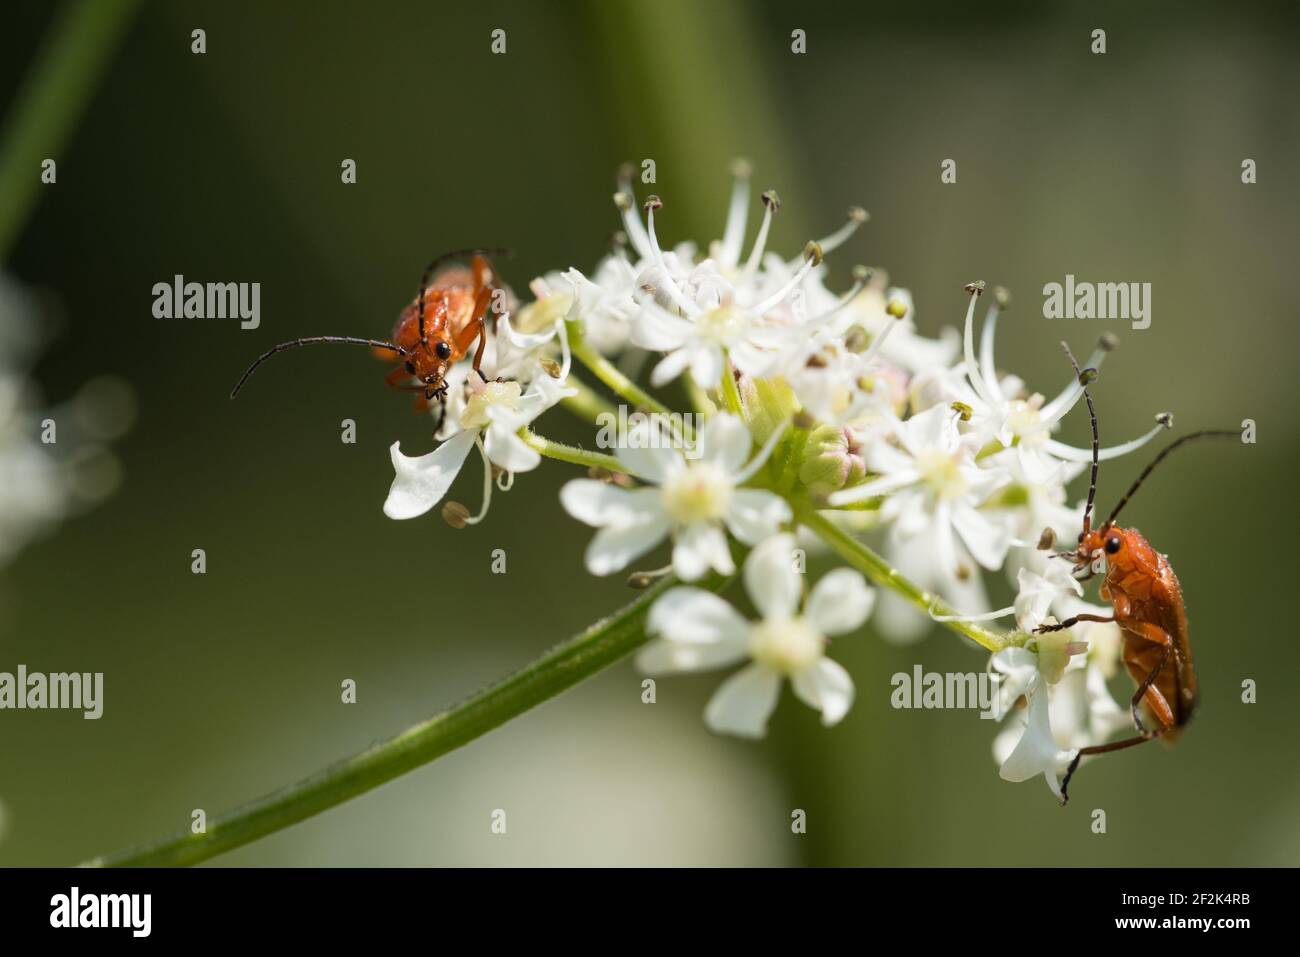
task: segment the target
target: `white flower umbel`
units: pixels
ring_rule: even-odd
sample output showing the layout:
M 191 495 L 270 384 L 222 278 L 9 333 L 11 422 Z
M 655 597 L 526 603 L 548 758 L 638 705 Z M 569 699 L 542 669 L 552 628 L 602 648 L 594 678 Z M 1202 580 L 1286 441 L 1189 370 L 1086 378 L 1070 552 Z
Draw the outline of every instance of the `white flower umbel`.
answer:
M 540 455 L 519 437 L 518 432 L 566 396 L 575 393 L 558 380 L 544 374 L 537 377 L 526 393 L 518 382 L 482 382 L 477 375 L 469 376 L 465 384 L 466 398 L 456 422 L 460 429 L 432 452 L 418 457 L 409 457 L 400 452 L 400 442 L 395 442 L 390 450 L 395 476 L 383 509 L 388 517 L 401 520 L 414 518 L 426 513 L 442 500 L 462 468 L 472 447 L 479 448 L 484 464 L 484 500 L 480 513 L 465 520 L 470 524 L 482 521 L 490 504 L 493 465 L 510 474 L 532 470 L 540 464 Z
M 796 540 L 791 534 L 780 534 L 765 541 L 752 551 L 744 566 L 745 587 L 763 619 L 749 623 L 727 601 L 707 591 L 685 587 L 668 590 L 649 610 L 648 632 L 657 638 L 638 654 L 637 664 L 645 673 L 656 674 L 718 669 L 749 660 L 749 664 L 723 682 L 708 703 L 705 713 L 706 724 L 716 732 L 751 738 L 762 737 L 778 699 L 781 685 L 787 677 L 797 697 L 820 712 L 823 725 L 837 724 L 851 707 L 855 688 L 847 671 L 825 656 L 828 637 L 854 631 L 868 619 L 875 596 L 857 571 L 839 568 L 816 583 L 801 614 L 802 575 L 796 570 Z
M 742 420 L 728 414 L 718 414 L 708 421 L 698 437 L 697 457 L 688 460 L 674 445 L 679 443 L 649 418 L 633 426 L 616 455 L 630 473 L 655 485 L 630 490 L 587 478 L 568 482 L 561 490 L 561 503 L 572 516 L 599 529 L 586 551 L 586 566 L 593 575 L 606 575 L 620 570 L 671 534 L 674 540 L 672 566 L 679 579 L 696 581 L 712 569 L 724 574 L 735 571 L 725 529 L 745 544 L 753 545 L 776 532 L 792 516 L 790 506 L 777 494 L 765 490 L 742 488 L 766 460 L 784 430 L 776 429 L 762 450 L 750 460 L 752 438 Z

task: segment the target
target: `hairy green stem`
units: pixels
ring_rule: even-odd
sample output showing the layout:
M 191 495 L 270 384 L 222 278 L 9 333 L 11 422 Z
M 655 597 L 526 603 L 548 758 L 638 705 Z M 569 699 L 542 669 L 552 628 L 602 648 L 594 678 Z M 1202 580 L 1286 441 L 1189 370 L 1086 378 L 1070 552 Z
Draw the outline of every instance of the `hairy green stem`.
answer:
M 518 433 L 525 443 L 545 457 L 589 468 L 602 468 L 611 472 L 633 474 L 621 461 L 614 456 L 589 450 L 548 439 L 525 428 Z
M 0 157 L 0 262 L 7 261 L 15 241 L 29 218 L 43 187 L 41 163 L 46 159 L 55 160 L 95 90 L 96 83 L 138 5 L 137 0 L 79 0 L 66 6 L 59 14 L 12 101 L 12 111 L 5 124 Z
M 491 686 L 458 705 L 299 782 L 208 822 L 206 833 L 193 833 L 187 828 L 151 844 L 91 860 L 88 866 L 183 866 L 199 863 L 285 828 L 387 783 L 464 745 L 620 660 L 648 640 L 643 626 L 650 604 L 677 581 L 670 575 L 614 615 L 599 622 L 507 678 Z M 716 592 L 726 585 L 727 579 L 716 575 L 700 584 Z
M 811 507 L 804 506 L 798 510 L 797 520 L 815 533 L 843 558 L 877 584 L 895 591 L 925 613 L 943 616 L 958 614 L 937 596 L 920 588 L 870 548 L 850 535 Z M 970 639 L 991 652 L 1022 644 L 1028 636 L 1020 634 L 1006 636 L 983 627 L 975 622 L 955 620 L 939 622 L 944 626 Z

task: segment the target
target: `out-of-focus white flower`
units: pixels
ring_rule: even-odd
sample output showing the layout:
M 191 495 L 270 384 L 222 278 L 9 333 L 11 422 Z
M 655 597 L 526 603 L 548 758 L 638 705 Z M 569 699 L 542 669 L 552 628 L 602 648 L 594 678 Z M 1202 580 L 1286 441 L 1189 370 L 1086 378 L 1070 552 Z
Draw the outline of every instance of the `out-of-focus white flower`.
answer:
M 832 572 L 816 583 L 801 614 L 802 575 L 795 569 L 795 538 L 781 533 L 758 545 L 746 560 L 744 571 L 746 589 L 763 619 L 748 623 L 732 606 L 714 594 L 695 588 L 673 588 L 656 601 L 649 613 L 647 630 L 658 638 L 641 651 L 636 662 L 645 673 L 656 674 L 723 668 L 747 660 L 751 662 L 724 682 L 713 695 L 705 711 L 706 724 L 716 732 L 754 738 L 763 736 L 784 679 L 788 678 L 797 697 L 821 713 L 823 725 L 836 725 L 850 709 L 855 691 L 847 671 L 824 655 L 828 637 L 857 630 L 869 616 L 874 596 L 859 573 L 847 568 Z
M 72 398 L 52 408 L 45 408 L 29 375 L 30 365 L 43 342 L 34 300 L 22 287 L 0 275 L 0 566 L 12 560 L 24 547 L 66 518 L 98 503 L 115 491 L 120 481 L 120 466 L 108 444 L 129 429 L 135 414 L 135 397 L 129 386 L 116 378 L 103 376 L 84 384 Z
M 631 473 L 655 485 L 631 490 L 590 479 L 572 480 L 561 489 L 561 503 L 576 518 L 599 529 L 586 552 L 586 565 L 591 574 L 606 575 L 619 570 L 672 534 L 674 541 L 672 561 L 674 572 L 685 581 L 699 580 L 710 568 L 726 575 L 735 570 L 724 528 L 750 546 L 774 534 L 792 516 L 790 506 L 774 492 L 741 487 L 766 460 L 782 432 L 776 431 L 762 450 L 751 459 L 752 439 L 743 422 L 730 414 L 718 414 L 708 421 L 698 438 L 698 459 L 687 460 L 651 418 L 633 426 L 616 455 Z

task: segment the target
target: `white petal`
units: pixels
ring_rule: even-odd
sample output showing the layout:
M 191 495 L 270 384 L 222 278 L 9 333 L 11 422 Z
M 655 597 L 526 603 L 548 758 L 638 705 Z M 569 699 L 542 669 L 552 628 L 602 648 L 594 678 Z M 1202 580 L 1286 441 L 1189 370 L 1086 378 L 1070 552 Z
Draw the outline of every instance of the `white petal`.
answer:
M 577 479 L 568 482 L 561 488 L 560 499 L 565 510 L 573 517 L 591 526 L 621 525 L 626 526 L 649 520 L 651 516 L 662 514 L 659 507 L 660 493 L 655 489 L 628 490 L 609 483 L 588 479 Z
M 744 570 L 746 588 L 755 606 L 766 619 L 780 620 L 793 617 L 798 607 L 802 588 L 802 576 L 795 566 L 796 539 L 791 534 L 780 534 L 767 539 L 755 548 L 746 560 Z
M 749 458 L 752 447 L 751 435 L 741 419 L 729 413 L 721 413 L 708 420 L 699 437 L 701 453 L 701 460 L 716 463 L 729 475 L 734 475 L 742 470 Z
M 721 348 L 715 345 L 697 345 L 693 346 L 690 364 L 692 375 L 695 381 L 706 388 L 719 388 L 724 370 L 723 357 Z
M 653 603 L 648 615 L 647 630 L 651 635 L 664 637 L 680 643 L 723 643 L 744 646 L 748 636 L 748 624 L 732 605 L 715 594 L 698 588 L 677 587 L 668 591 Z
M 887 495 L 917 482 L 920 478 L 920 473 L 914 469 L 906 469 L 878 478 L 864 484 L 835 492 L 828 497 L 831 505 L 847 504 L 873 497 Z
M 781 525 L 791 520 L 792 514 L 789 504 L 775 493 L 760 489 L 735 489 L 732 494 L 725 520 L 728 527 L 738 540 L 752 546 L 777 533 Z
M 705 710 L 705 722 L 715 732 L 759 739 L 765 735 L 767 721 L 776 705 L 780 688 L 780 678 L 776 673 L 757 665 L 750 665 L 724 681 L 711 698 Z
M 657 363 L 651 374 L 651 382 L 653 386 L 660 387 L 678 378 L 691 362 L 692 354 L 688 348 L 680 348 L 667 354 L 661 361 Z
M 854 685 L 847 671 L 838 663 L 823 657 L 812 665 L 792 675 L 792 686 L 796 695 L 807 704 L 821 712 L 823 725 L 829 727 L 839 722 L 851 707 L 854 697 Z
M 1039 774 L 1044 774 L 1051 790 L 1059 799 L 1061 795 L 1060 784 L 1057 776 L 1058 770 L 1067 755 L 1060 750 L 1052 734 L 1047 685 L 1040 682 L 1030 698 L 1027 723 L 1024 733 L 1016 747 L 1001 766 L 1000 775 L 1004 780 L 1015 782 L 1025 781 Z
M 728 350 L 734 368 L 754 378 L 764 378 L 773 372 L 783 357 L 780 352 L 762 350 L 750 341 L 741 340 L 733 343 Z
M 552 325 L 543 332 L 535 334 L 525 334 L 514 329 L 510 322 L 510 318 L 507 314 L 500 317 L 497 324 L 498 330 L 504 333 L 506 339 L 517 348 L 523 350 L 530 350 L 545 344 L 556 336 L 556 328 Z
M 642 673 L 652 675 L 713 670 L 735 664 L 747 658 L 746 647 L 729 643 L 695 644 L 660 639 L 651 642 L 641 649 L 636 658 L 636 665 Z
M 1005 560 L 1010 540 L 1009 530 L 1005 527 L 1000 527 L 968 503 L 959 501 L 953 504 L 951 511 L 952 524 L 977 562 L 987 569 L 995 570 L 1001 567 Z
M 674 439 L 670 430 L 656 418 L 647 418 L 639 421 L 629 429 L 624 437 L 624 444 L 616 450 L 617 457 L 632 473 L 657 484 L 662 484 L 669 476 L 685 467 L 681 453 L 674 448 Z
M 462 467 L 479 434 L 478 430 L 470 429 L 461 432 L 444 442 L 432 452 L 416 458 L 407 457 L 400 452 L 400 442 L 395 442 L 389 450 L 396 475 L 383 508 L 388 517 L 401 520 L 417 517 L 432 509 L 446 494 Z
M 515 431 L 494 422 L 485 431 L 485 450 L 490 461 L 508 472 L 522 472 L 534 469 L 540 464 L 541 458 L 540 454 L 524 442 Z
M 606 575 L 617 571 L 658 544 L 669 532 L 669 523 L 666 517 L 657 517 L 634 525 L 606 527 L 597 532 L 588 547 L 585 558 L 587 570 L 595 575 Z
M 678 577 L 685 581 L 695 581 L 704 576 L 711 568 L 726 576 L 735 570 L 725 534 L 719 526 L 705 523 L 699 523 L 679 529 L 673 551 L 673 568 Z
M 634 344 L 652 351 L 665 352 L 680 348 L 694 332 L 694 324 L 683 319 L 652 303 L 646 303 L 632 322 L 631 340 Z
M 867 586 L 862 574 L 850 568 L 839 568 L 821 578 L 811 592 L 805 614 L 814 626 L 824 635 L 835 635 L 854 631 L 866 621 L 874 604 L 875 592 Z

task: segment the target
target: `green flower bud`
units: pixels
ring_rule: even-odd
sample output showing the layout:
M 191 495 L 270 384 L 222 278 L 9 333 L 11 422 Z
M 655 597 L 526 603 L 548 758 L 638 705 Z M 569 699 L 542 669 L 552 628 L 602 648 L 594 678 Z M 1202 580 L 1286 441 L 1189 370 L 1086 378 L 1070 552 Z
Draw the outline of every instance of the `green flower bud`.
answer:
M 800 466 L 799 480 L 814 496 L 823 496 L 852 484 L 860 483 L 866 476 L 866 464 L 852 428 L 823 425 L 817 427 L 809 437 Z
M 783 378 L 776 378 L 757 380 L 743 375 L 737 383 L 742 402 L 749 420 L 750 430 L 755 442 L 760 445 L 765 444 L 774 429 L 794 416 L 799 406 L 793 391 Z

